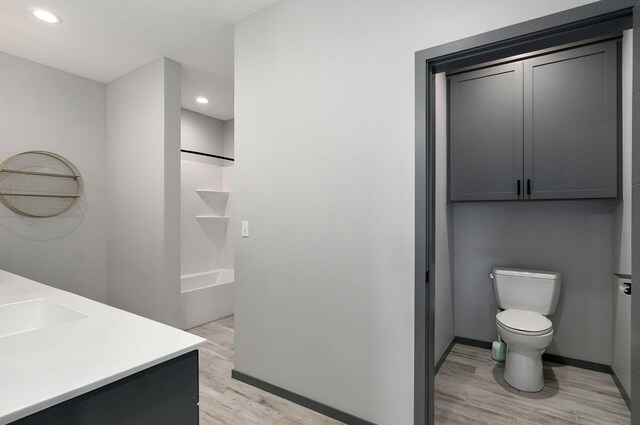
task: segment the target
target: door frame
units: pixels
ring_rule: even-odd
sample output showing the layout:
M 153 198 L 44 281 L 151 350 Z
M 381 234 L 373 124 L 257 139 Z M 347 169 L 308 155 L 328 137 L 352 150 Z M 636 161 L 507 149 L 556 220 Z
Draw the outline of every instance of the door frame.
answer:
M 434 200 L 435 188 L 435 74 L 521 54 L 622 31 L 633 27 L 633 12 L 640 0 L 602 0 L 597 2 L 423 50 L 415 53 L 415 280 L 414 393 L 414 425 L 434 425 L 434 342 L 435 286 L 432 282 L 435 270 L 435 204 Z M 634 76 L 640 73 L 640 54 L 634 54 Z M 640 53 L 640 33 L 639 27 L 634 50 Z M 634 87 L 640 87 L 640 77 L 635 79 Z M 640 398 L 636 390 L 634 396 Z

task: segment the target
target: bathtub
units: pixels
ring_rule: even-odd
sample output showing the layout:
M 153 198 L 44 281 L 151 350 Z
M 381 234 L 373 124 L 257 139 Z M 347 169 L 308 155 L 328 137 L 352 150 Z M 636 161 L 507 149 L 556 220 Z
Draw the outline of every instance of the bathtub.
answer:
M 233 314 L 234 304 L 234 271 L 230 269 L 220 269 L 210 271 L 185 275 L 181 275 L 182 328 L 187 329 L 225 317 Z

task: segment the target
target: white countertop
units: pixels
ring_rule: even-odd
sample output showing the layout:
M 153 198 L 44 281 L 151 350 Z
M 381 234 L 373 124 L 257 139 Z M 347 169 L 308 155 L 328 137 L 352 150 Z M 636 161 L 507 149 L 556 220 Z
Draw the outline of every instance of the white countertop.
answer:
M 0 270 L 0 305 L 41 298 L 47 299 L 87 316 L 81 319 L 0 338 L 0 424 L 6 424 L 67 400 L 191 351 L 205 345 L 206 340 L 163 324 Z

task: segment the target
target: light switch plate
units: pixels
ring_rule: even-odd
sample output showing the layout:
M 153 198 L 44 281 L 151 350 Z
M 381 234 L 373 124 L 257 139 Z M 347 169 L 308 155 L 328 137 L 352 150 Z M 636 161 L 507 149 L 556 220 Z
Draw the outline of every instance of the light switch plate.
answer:
M 247 221 L 242 221 L 241 224 L 241 236 L 244 238 L 248 238 L 249 236 L 249 222 Z

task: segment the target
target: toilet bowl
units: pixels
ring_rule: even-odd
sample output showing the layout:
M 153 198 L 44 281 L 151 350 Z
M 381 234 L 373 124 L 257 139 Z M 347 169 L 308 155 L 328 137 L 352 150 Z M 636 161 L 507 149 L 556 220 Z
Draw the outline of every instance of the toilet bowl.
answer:
M 497 332 L 507 345 L 504 374 L 505 380 L 516 389 L 527 392 L 536 392 L 542 390 L 544 385 L 542 361 L 541 355 L 553 339 L 553 327 L 551 322 L 546 316 L 555 312 L 559 296 L 562 277 L 559 272 L 493 266 L 490 275 L 492 280 L 497 304 L 503 310 L 496 315 Z
M 553 328 L 550 320 L 537 312 L 514 309 L 508 309 L 496 314 L 496 322 L 498 333 L 507 345 L 507 352 L 505 364 L 504 377 L 507 382 L 516 389 L 527 392 L 537 392 L 542 390 L 544 386 L 543 369 L 541 357 L 547 346 L 553 341 Z

